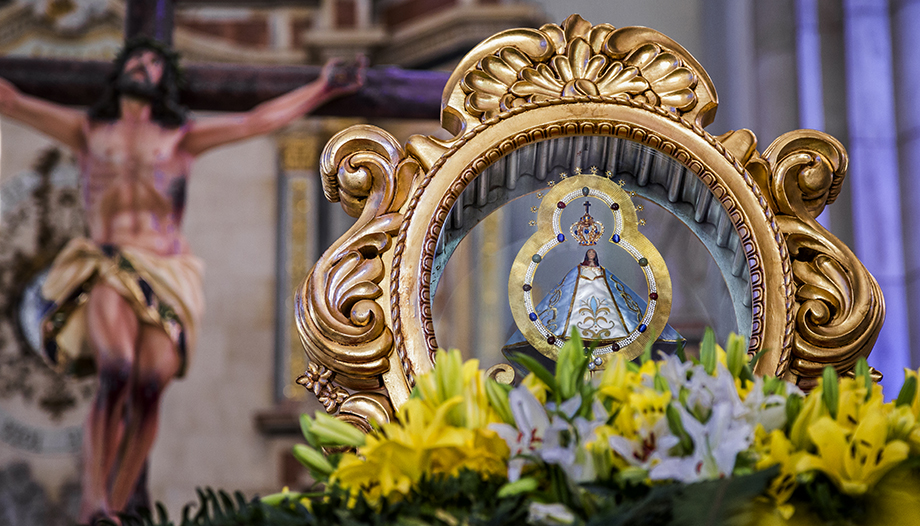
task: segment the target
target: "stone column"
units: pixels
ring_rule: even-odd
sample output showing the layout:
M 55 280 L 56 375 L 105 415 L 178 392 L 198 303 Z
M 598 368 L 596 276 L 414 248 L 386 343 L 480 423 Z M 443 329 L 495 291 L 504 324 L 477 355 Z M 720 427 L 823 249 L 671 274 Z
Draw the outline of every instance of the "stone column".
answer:
M 818 23 L 820 39 L 824 125 L 823 131 L 835 137 L 848 147 L 848 132 L 845 42 L 843 24 L 843 7 L 839 0 L 818 0 Z M 854 247 L 852 212 L 852 194 L 849 175 L 844 181 L 841 191 L 834 203 L 826 209 L 822 217 L 830 217 L 826 224 L 833 234 L 850 247 Z
M 755 38 L 755 53 L 756 63 L 755 70 L 756 88 L 755 111 L 756 123 L 752 130 L 757 134 L 761 151 L 780 135 L 799 127 L 799 115 L 795 19 L 795 0 L 777 0 L 770 2 L 755 2 L 753 6 Z
M 920 0 L 894 0 L 891 7 L 893 36 L 894 72 L 898 156 L 900 172 L 900 182 L 904 243 L 907 301 L 907 321 L 910 328 L 911 356 L 911 366 L 915 368 L 920 364 L 920 209 L 917 205 L 920 201 L 920 98 L 917 93 L 920 88 L 920 64 L 915 53 L 920 46 Z
M 903 368 L 910 366 L 901 207 L 900 203 L 892 63 L 892 47 L 888 0 L 844 0 L 844 21 L 849 132 L 850 178 L 853 197 L 853 218 L 856 254 L 881 285 L 886 305 L 886 320 L 869 361 L 886 375 L 885 385 L 899 386 L 903 377 Z
M 713 134 L 720 135 L 730 130 L 754 127 L 757 106 L 755 72 L 755 46 L 753 6 L 752 0 L 704 0 L 702 22 L 703 55 L 698 57 L 711 77 L 719 96 L 719 107 L 715 120 L 706 130 Z

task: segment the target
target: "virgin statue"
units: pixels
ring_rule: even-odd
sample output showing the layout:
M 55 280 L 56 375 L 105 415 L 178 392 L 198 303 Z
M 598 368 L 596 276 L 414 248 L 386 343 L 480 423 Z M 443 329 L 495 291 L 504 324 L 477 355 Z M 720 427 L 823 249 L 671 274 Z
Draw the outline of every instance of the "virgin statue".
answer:
M 540 302 L 534 310 L 542 325 L 557 338 L 567 338 L 575 328 L 583 339 L 585 346 L 598 347 L 611 344 L 633 332 L 641 323 L 647 304 L 646 300 L 621 281 L 611 272 L 600 265 L 596 249 L 587 249 L 583 262 L 572 269 L 565 276 Z M 518 329 L 502 349 L 504 354 L 510 358 L 512 353 L 525 352 L 548 365 L 552 363 L 533 349 Z M 683 338 L 668 323 L 653 345 L 653 349 L 672 352 Z

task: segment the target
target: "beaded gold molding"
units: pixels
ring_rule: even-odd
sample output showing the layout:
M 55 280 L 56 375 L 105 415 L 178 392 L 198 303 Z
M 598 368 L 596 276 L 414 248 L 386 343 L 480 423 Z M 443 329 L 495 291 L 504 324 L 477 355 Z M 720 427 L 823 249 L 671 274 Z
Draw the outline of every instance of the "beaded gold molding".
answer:
M 850 250 L 816 223 L 815 216 L 835 198 L 846 170 L 846 153 L 837 141 L 823 133 L 800 130 L 782 136 L 760 154 L 753 134 L 745 129 L 716 138 L 702 130 L 713 118 L 719 100 L 707 73 L 682 46 L 652 29 L 592 25 L 574 14 L 562 24 L 501 32 L 478 45 L 460 63 L 448 81 L 442 100 L 442 125 L 455 136 L 448 140 L 416 135 L 403 146 L 381 128 L 363 125 L 346 129 L 331 140 L 322 154 L 323 189 L 330 200 L 338 202 L 359 221 L 316 263 L 296 296 L 298 327 L 310 361 L 319 365 L 327 409 L 366 429 L 368 420 L 386 420 L 408 397 L 416 376 L 430 370 L 438 347 L 431 312 L 431 275 L 436 245 L 450 210 L 463 190 L 484 170 L 507 154 L 531 143 L 571 136 L 609 136 L 641 143 L 679 162 L 710 191 L 730 219 L 750 271 L 752 314 L 750 352 L 767 351 L 756 366 L 759 373 L 784 376 L 808 389 L 828 364 L 846 374 L 858 357 L 869 354 L 884 318 L 884 303 L 876 282 Z M 348 389 L 346 397 L 326 385 Z

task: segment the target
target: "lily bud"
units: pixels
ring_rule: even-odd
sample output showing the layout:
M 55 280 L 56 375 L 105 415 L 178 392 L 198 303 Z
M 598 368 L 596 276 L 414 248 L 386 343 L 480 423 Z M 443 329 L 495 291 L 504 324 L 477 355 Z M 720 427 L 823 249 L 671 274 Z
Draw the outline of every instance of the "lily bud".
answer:
M 714 333 L 711 328 L 707 328 L 700 346 L 700 360 L 707 374 L 712 375 L 716 368 L 717 360 L 715 338 Z
M 839 392 L 838 377 L 836 371 L 833 367 L 828 366 L 823 369 L 823 392 L 822 396 L 824 404 L 827 408 L 831 418 L 836 419 L 839 405 Z
M 293 447 L 293 454 L 296 459 L 315 474 L 321 475 L 326 478 L 334 471 L 334 467 L 322 453 L 306 445 L 298 444 Z
M 747 362 L 747 346 L 744 338 L 733 333 L 729 335 L 726 352 L 727 352 L 727 368 L 734 378 L 739 378 L 744 367 Z
M 497 498 L 504 498 L 524 493 L 528 493 L 534 491 L 538 488 L 538 482 L 536 479 L 529 477 L 523 477 L 516 481 L 507 483 L 500 487 L 497 493 Z
M 315 436 L 320 446 L 344 446 L 359 447 L 365 445 L 366 437 L 364 433 L 352 425 L 320 412 L 317 412 L 314 420 L 310 428 L 311 433 Z

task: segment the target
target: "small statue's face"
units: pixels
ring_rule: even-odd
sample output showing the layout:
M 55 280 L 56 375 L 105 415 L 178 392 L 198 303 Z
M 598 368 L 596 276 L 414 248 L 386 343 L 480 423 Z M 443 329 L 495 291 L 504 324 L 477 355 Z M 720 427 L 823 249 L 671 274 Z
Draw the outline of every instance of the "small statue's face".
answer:
M 594 266 L 594 264 L 597 258 L 597 254 L 595 250 L 594 249 L 590 249 L 586 251 L 586 258 L 589 263 L 590 266 Z
M 128 79 L 133 83 L 138 84 L 146 84 L 152 86 L 158 86 L 163 76 L 164 70 L 164 65 L 162 57 L 157 53 L 151 50 L 139 50 L 128 58 L 124 66 L 122 76 Z

